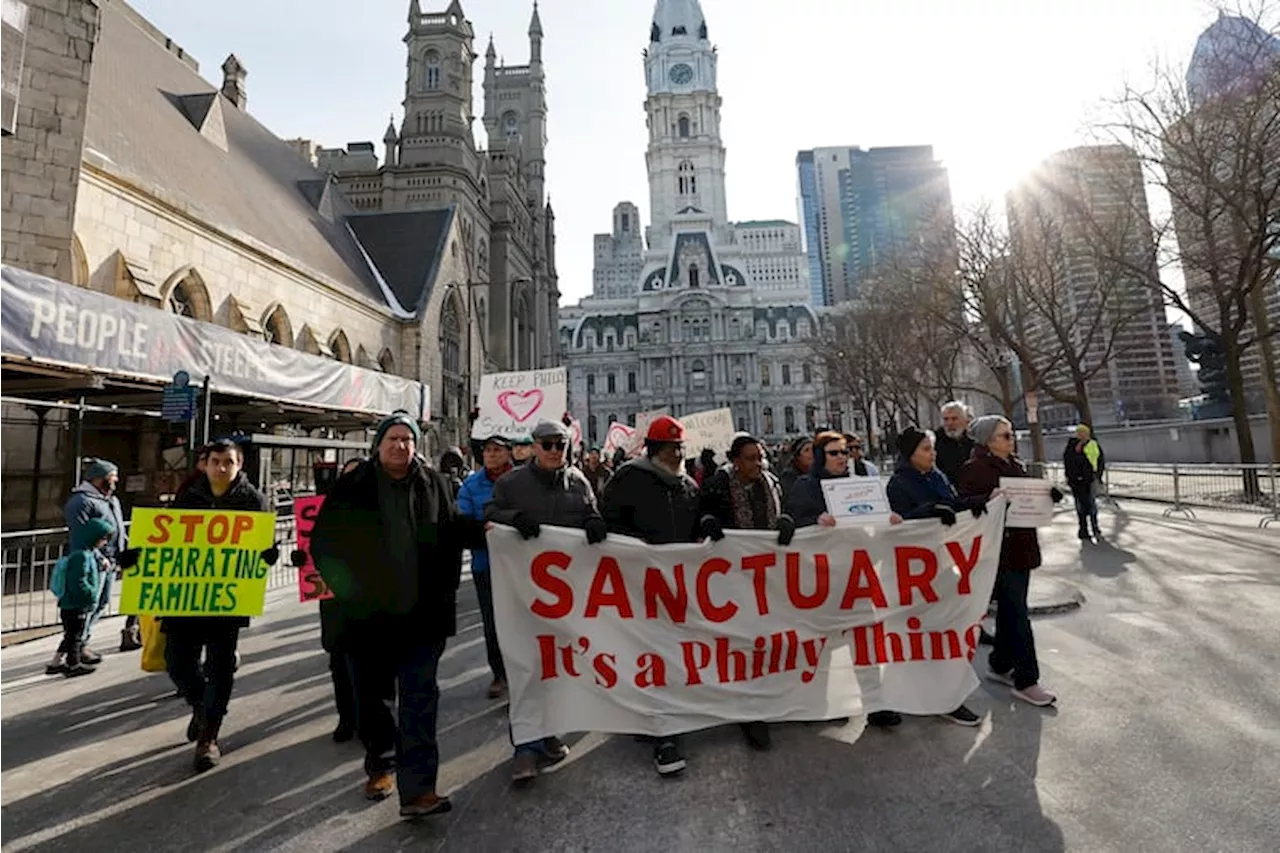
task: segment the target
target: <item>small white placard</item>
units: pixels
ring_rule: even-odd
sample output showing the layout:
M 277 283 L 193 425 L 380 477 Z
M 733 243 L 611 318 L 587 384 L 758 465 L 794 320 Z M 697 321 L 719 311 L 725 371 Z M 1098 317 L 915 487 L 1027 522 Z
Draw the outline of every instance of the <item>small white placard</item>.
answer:
M 836 520 L 838 526 L 858 526 L 888 521 L 891 513 L 883 481 L 878 477 L 849 476 L 822 480 L 821 484 L 828 511 Z
M 1001 477 L 999 486 L 1003 494 L 1008 498 L 1009 506 L 1006 517 L 1006 528 L 1034 528 L 1052 525 L 1054 511 L 1051 493 L 1051 485 L 1047 480 L 1028 478 L 1009 478 Z

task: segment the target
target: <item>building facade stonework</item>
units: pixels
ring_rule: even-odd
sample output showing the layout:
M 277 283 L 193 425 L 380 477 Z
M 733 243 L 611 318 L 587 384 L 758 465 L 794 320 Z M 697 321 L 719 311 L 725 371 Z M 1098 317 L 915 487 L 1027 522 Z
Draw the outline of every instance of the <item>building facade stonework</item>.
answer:
M 638 413 L 660 409 L 679 415 L 728 407 L 738 428 L 773 440 L 814 428 L 824 393 L 815 364 L 810 364 L 811 337 L 818 333 L 818 320 L 809 304 L 809 277 L 798 224 L 780 220 L 734 223 L 728 220 L 716 55 L 700 5 L 696 0 L 660 0 L 655 7 L 646 58 L 650 223 L 642 232 L 638 207 L 626 201 L 614 207 L 612 233 L 596 235 L 593 295 L 560 312 L 560 345 L 569 373 L 570 408 L 582 424 L 588 442 L 599 443 L 613 420 L 633 424 Z

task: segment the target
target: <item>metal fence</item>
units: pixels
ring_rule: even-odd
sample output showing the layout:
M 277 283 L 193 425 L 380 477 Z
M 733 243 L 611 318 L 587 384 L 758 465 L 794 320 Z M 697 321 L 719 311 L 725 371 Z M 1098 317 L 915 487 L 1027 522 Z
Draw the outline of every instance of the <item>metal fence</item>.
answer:
M 1129 499 L 1168 504 L 1164 512 L 1166 516 L 1178 514 L 1195 519 L 1197 509 L 1246 513 L 1260 515 L 1259 526 L 1264 528 L 1273 522 L 1280 522 L 1280 465 L 1202 464 L 1175 464 L 1167 465 L 1123 463 L 1106 465 L 1101 496 L 1106 500 Z M 1046 477 L 1060 483 L 1066 483 L 1061 463 L 1045 464 Z
M 0 556 L 1 564 L 0 631 L 8 632 L 60 625 L 59 610 L 56 599 L 49 590 L 49 583 L 55 564 L 65 554 L 68 543 L 67 527 L 0 533 Z M 289 555 L 297 542 L 294 516 L 279 516 L 276 523 L 276 541 L 282 556 L 268 576 L 268 589 L 297 585 L 297 569 L 290 564 Z M 109 615 L 117 612 L 120 584 L 118 580 L 113 586 Z

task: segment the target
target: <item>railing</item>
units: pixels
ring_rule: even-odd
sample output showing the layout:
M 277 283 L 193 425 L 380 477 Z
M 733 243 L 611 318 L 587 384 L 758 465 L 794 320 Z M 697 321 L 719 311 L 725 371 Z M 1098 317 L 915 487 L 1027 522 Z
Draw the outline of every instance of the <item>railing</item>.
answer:
M 57 561 L 65 554 L 68 543 L 67 527 L 0 533 L 0 631 L 7 632 L 60 625 L 60 616 L 56 598 L 49 591 L 49 581 Z M 290 515 L 277 517 L 276 541 L 282 556 L 268 576 L 268 590 L 297 584 L 297 570 L 289 563 L 289 556 L 296 542 L 295 518 Z M 113 583 L 109 615 L 117 612 L 120 584 L 118 580 Z
M 1266 528 L 1271 522 L 1280 522 L 1280 465 L 1182 464 L 1158 465 L 1134 463 L 1119 463 L 1106 466 L 1100 498 L 1105 500 L 1130 499 L 1169 504 L 1163 513 L 1167 516 L 1178 514 L 1194 519 L 1196 509 L 1261 514 L 1259 527 Z M 1062 463 L 1047 463 L 1045 476 L 1058 483 L 1066 483 Z

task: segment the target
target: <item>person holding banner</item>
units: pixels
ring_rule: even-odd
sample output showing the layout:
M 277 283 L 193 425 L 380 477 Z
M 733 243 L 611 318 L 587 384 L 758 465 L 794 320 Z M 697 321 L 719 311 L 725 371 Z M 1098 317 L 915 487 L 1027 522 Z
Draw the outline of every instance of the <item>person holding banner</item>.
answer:
M 1028 606 L 1030 572 L 1042 564 L 1036 528 L 1006 528 L 1004 534 L 995 586 L 997 606 L 995 642 L 988 660 L 990 680 L 1013 687 L 1013 697 L 1039 707 L 1055 704 L 1057 697 L 1039 684 L 1039 670 Z M 988 499 L 997 491 L 1001 477 L 1028 477 L 1025 465 L 1014 455 L 1015 437 L 1012 423 L 1001 416 L 989 415 L 974 420 L 968 429 L 976 444 L 970 460 L 961 467 L 958 485 L 961 495 L 976 499 Z M 1064 495 L 1055 488 L 1051 493 L 1056 504 Z
M 780 530 L 779 544 L 788 545 L 795 531 L 794 519 L 782 512 L 781 486 L 777 478 L 764 468 L 765 446 L 755 437 L 745 434 L 735 438 L 727 452 L 731 467 L 717 471 L 704 483 L 700 495 L 700 514 L 714 517 L 723 529 L 766 530 Z M 756 721 L 740 724 L 747 742 L 752 748 L 763 751 L 771 749 L 771 736 L 767 722 Z
M 501 477 L 493 487 L 493 495 L 484 512 L 486 520 L 515 528 L 525 540 L 537 537 L 543 524 L 585 529 L 587 543 L 594 544 L 606 539 L 607 528 L 599 512 L 591 485 L 581 471 L 567 464 L 566 453 L 569 436 L 568 429 L 556 422 L 542 421 L 533 429 L 534 451 L 532 462 Z M 515 785 L 527 785 L 535 779 L 541 769 L 555 765 L 567 758 L 570 749 L 558 737 L 550 736 L 539 741 L 514 745 L 512 780 Z
M 662 544 L 698 541 L 703 538 L 719 539 L 723 537 L 723 528 L 714 516 L 701 516 L 699 510 L 699 491 L 695 482 L 683 472 L 685 429 L 680 421 L 664 414 L 650 422 L 644 441 L 644 455 L 620 466 L 605 489 L 601 504 L 601 512 L 610 531 L 639 538 L 650 544 Z M 670 775 L 683 771 L 687 765 L 678 735 L 651 740 L 654 746 L 653 760 L 659 775 Z
M 936 518 L 946 527 L 956 523 L 958 513 L 969 509 L 976 518 L 986 512 L 985 497 L 962 501 L 951 482 L 938 467 L 934 433 L 928 430 L 922 431 L 914 426 L 908 426 L 898 435 L 897 446 L 899 457 L 898 465 L 886 488 L 891 508 L 905 520 Z M 981 724 L 981 717 L 962 704 L 942 717 L 959 725 L 973 727 Z
M 449 812 L 452 802 L 436 793 L 439 759 L 436 730 L 439 693 L 436 672 L 448 638 L 456 633 L 456 595 L 460 580 L 463 548 L 484 548 L 484 524 L 458 512 L 445 476 L 429 468 L 417 454 L 421 427 L 407 413 L 399 412 L 384 419 L 375 430 L 373 458 L 338 480 L 326 498 L 312 531 L 311 550 L 317 568 L 341 605 L 357 703 L 358 732 L 366 750 L 364 795 L 371 800 L 385 800 L 399 787 L 401 817 L 414 818 Z M 396 697 L 387 695 L 387 684 L 397 683 Z M 390 713 L 393 705 L 398 709 L 398 721 Z
M 501 435 L 492 435 L 483 442 L 481 453 L 483 467 L 467 477 L 459 491 L 457 500 L 459 512 L 468 517 L 483 521 L 486 508 L 491 501 L 497 480 L 513 469 L 510 441 Z M 471 571 L 482 619 L 482 626 L 488 662 L 493 677 L 486 694 L 491 699 L 501 698 L 506 692 L 506 672 L 500 649 L 495 620 L 488 548 L 472 549 Z
M 162 621 L 162 629 L 166 635 L 166 662 L 169 676 L 192 709 L 192 716 L 187 729 L 187 740 L 196 742 L 194 764 L 197 772 L 203 772 L 217 765 L 221 757 L 217 741 L 233 690 L 239 632 L 249 624 L 249 618 L 241 616 L 165 616 Z M 202 510 L 225 509 L 259 512 L 270 511 L 267 499 L 242 472 L 243 460 L 240 447 L 229 439 L 221 439 L 210 444 L 203 474 L 175 499 L 173 508 Z M 272 546 L 262 552 L 261 557 L 270 566 L 279 559 L 279 550 Z

